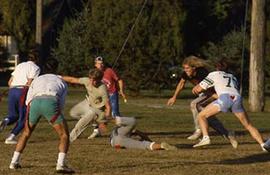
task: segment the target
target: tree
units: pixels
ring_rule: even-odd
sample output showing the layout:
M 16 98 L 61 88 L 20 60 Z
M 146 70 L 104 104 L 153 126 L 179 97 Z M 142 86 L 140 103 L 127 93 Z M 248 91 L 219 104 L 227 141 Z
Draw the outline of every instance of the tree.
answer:
M 61 63 L 61 71 L 70 74 L 82 75 L 87 72 L 89 67 L 93 67 L 93 58 L 98 55 L 103 56 L 108 63 L 112 64 L 124 80 L 128 81 L 127 86 L 134 91 L 138 91 L 142 88 L 154 88 L 158 89 L 162 88 L 168 84 L 168 68 L 178 62 L 181 55 L 183 55 L 183 48 L 182 25 L 185 18 L 185 13 L 182 8 L 182 4 L 176 0 L 162 1 L 148 1 L 148 2 L 138 23 L 135 27 L 127 44 L 119 60 L 115 60 L 141 8 L 144 1 L 131 1 L 121 0 L 117 1 L 109 0 L 98 0 L 90 2 L 88 7 L 87 5 L 83 12 L 77 14 L 75 19 L 66 20 L 62 30 L 59 36 L 59 45 L 54 50 L 54 54 Z
M 34 19 L 35 15 L 34 11 L 35 7 L 35 1 L 31 0 L 24 1 L 16 0 L 11 1 L 7 0 L 0 0 L 0 4 L 1 4 L 0 8 L 2 12 L 3 16 L 3 25 L 4 23 L 6 29 L 15 39 L 17 43 L 18 49 L 21 55 L 22 55 L 27 52 L 27 51 L 30 47 L 34 45 Z
M 252 3 L 252 10 L 251 33 L 250 56 L 250 77 L 249 94 L 249 98 L 250 110 L 253 112 L 263 111 L 264 109 L 265 102 L 264 95 L 264 73 L 265 41 L 265 0 L 253 0 Z

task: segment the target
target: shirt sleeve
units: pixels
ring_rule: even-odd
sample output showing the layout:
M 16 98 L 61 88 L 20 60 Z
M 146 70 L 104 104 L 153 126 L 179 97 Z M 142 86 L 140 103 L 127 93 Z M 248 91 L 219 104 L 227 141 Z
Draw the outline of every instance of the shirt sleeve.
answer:
M 102 85 L 101 90 L 102 88 L 102 101 L 105 105 L 109 99 L 109 95 L 107 89 L 105 85 Z
M 206 90 L 207 89 L 214 86 L 214 77 L 212 73 L 211 73 L 207 75 L 208 76 L 204 78 L 199 84 L 202 88 Z
M 79 84 L 83 84 L 81 85 L 87 86 L 89 84 L 89 80 L 90 81 L 88 77 L 81 77 L 83 78 L 79 78 Z
M 67 94 L 67 88 L 68 90 L 67 85 L 65 82 L 63 82 L 64 84 L 63 90 L 61 95 L 60 96 L 59 102 L 60 104 L 61 109 L 63 109 L 65 104 L 65 98 Z

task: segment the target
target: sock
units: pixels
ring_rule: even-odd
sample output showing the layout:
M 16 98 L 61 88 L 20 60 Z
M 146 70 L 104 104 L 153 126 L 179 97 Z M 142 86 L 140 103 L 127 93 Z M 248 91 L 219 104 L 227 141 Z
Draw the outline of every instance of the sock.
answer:
M 58 156 L 57 165 L 63 166 L 65 164 L 65 160 L 66 154 L 67 153 L 59 152 Z
M 12 158 L 11 163 L 19 163 L 20 157 L 21 157 L 21 153 L 20 152 L 14 151 L 13 157 Z
M 208 135 L 204 136 L 203 136 L 202 140 L 210 139 Z
M 95 128 L 93 132 L 98 133 L 99 133 L 99 129 L 97 128 Z

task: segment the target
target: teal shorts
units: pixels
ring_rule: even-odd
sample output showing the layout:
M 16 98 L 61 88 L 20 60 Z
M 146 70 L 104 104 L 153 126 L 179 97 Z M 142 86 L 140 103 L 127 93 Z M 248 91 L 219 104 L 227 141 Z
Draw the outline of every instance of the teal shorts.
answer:
M 61 112 L 59 107 L 58 100 L 53 96 L 42 96 L 38 97 L 35 97 L 32 101 L 30 106 L 29 115 L 29 122 L 34 125 L 38 123 L 38 122 L 42 116 L 46 118 L 51 124 L 59 124 L 63 122 L 64 118 L 63 114 Z M 57 120 L 53 121 L 53 119 L 54 118 Z

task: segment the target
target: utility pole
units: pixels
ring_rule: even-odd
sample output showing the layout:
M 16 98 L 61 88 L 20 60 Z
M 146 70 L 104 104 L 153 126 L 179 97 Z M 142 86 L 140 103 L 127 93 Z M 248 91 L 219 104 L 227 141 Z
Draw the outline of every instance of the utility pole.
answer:
M 38 59 L 39 64 L 42 64 L 42 14 L 43 0 L 36 0 L 36 45 L 39 52 L 39 61 Z
M 264 92 L 264 85 L 265 87 L 264 78 L 264 71 L 265 43 L 265 0 L 252 0 L 251 29 L 251 33 L 250 54 L 250 58 L 249 81 L 249 103 L 250 111 L 255 112 L 259 112 L 264 110 L 265 103 Z

